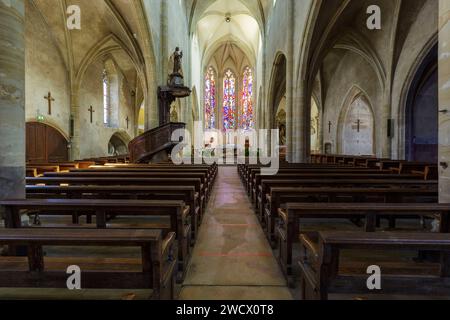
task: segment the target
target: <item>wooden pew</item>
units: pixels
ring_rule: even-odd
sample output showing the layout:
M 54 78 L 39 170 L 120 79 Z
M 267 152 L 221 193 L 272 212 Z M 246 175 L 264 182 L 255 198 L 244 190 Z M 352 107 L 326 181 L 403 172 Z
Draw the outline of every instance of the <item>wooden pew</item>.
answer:
M 277 180 L 288 179 L 303 180 L 301 179 L 310 180 L 314 180 L 312 179 L 321 180 L 345 180 L 349 179 L 368 180 L 400 180 L 404 181 L 409 180 L 415 180 L 422 179 L 422 177 L 414 174 L 403 175 L 387 174 L 378 174 L 374 172 L 366 173 L 362 171 L 360 172 L 349 173 L 344 173 L 337 171 L 336 172 L 324 173 L 326 172 L 318 173 L 282 173 L 272 176 L 264 176 L 260 174 L 256 174 L 250 190 L 250 194 L 252 202 L 256 202 L 257 198 L 257 193 L 260 187 L 262 180 Z
M 76 253 L 82 247 L 92 247 L 101 246 L 113 248 L 132 247 L 137 247 L 141 249 L 141 271 L 118 272 L 113 270 L 97 271 L 85 271 L 82 267 L 82 290 L 76 290 L 70 293 L 71 298 L 83 300 L 87 299 L 90 295 L 99 298 L 99 289 L 122 289 L 121 294 L 126 289 L 128 294 L 133 292 L 132 288 L 139 292 L 145 291 L 145 296 L 152 299 L 174 299 L 174 271 L 176 267 L 176 249 L 174 243 L 175 235 L 172 233 L 163 238 L 162 232 L 158 230 L 100 230 L 78 229 L 2 229 L 0 233 L 0 245 L 15 246 L 26 246 L 28 253 L 28 271 L 17 271 L 6 266 L 0 268 L 0 291 L 6 288 L 16 289 L 21 288 L 40 288 L 43 295 L 46 288 L 60 288 L 61 297 L 56 295 L 55 299 L 67 298 L 69 294 L 66 283 L 68 277 L 66 271 L 56 267 L 52 269 L 52 257 L 46 257 L 44 262 L 44 255 L 43 246 L 62 247 L 71 247 L 70 251 Z M 101 266 L 103 259 L 96 259 L 94 263 Z M 78 264 L 80 267 L 87 261 L 81 258 Z M 8 257 L 0 257 L 0 265 Z
M 176 233 L 178 243 L 179 261 L 179 268 L 181 272 L 178 279 L 181 282 L 184 278 L 189 260 L 190 254 L 190 241 L 191 229 L 189 213 L 191 209 L 182 201 L 161 201 L 139 200 L 115 200 L 93 199 L 29 199 L 25 200 L 10 200 L 0 201 L 0 206 L 4 206 L 5 210 L 5 224 L 6 228 L 15 229 L 22 228 L 21 217 L 23 211 L 41 212 L 47 215 L 53 215 L 57 216 L 64 215 L 84 215 L 93 214 L 96 218 L 96 225 L 98 229 L 104 229 L 114 227 L 114 225 L 108 225 L 107 219 L 108 215 L 119 216 L 131 216 L 154 217 L 165 216 L 170 219 L 170 225 L 168 231 Z M 156 229 L 161 229 L 161 225 L 157 224 Z M 149 228 L 154 228 L 150 224 Z
M 33 165 L 27 164 L 26 167 L 26 169 L 36 170 L 36 173 L 38 176 L 43 174 L 47 172 L 53 172 L 57 173 L 61 171 L 60 170 L 59 166 L 55 165 Z
M 287 203 L 285 208 L 278 208 L 279 224 L 277 229 L 279 253 L 278 259 L 285 275 L 289 278 L 292 273 L 292 256 L 293 244 L 299 237 L 301 227 L 300 223 L 301 219 L 347 219 L 361 218 L 365 219 L 365 226 L 364 228 L 366 232 L 375 232 L 377 228 L 377 221 L 381 218 L 401 218 L 414 216 L 421 217 L 437 217 L 440 221 L 440 233 L 450 233 L 450 206 L 446 205 L 426 203 L 410 203 L 406 204 L 392 203 Z
M 190 214 L 191 218 L 192 234 L 191 238 L 195 241 L 198 233 L 198 228 L 200 224 L 200 200 L 193 186 L 69 186 L 65 187 L 57 186 L 26 186 L 27 199 L 44 199 L 48 198 L 55 199 L 59 198 L 64 199 L 124 199 L 147 200 L 180 200 L 185 202 L 191 209 Z
M 260 221 L 263 222 L 264 213 L 264 209 L 266 206 L 267 195 L 270 195 L 271 188 L 302 188 L 321 187 L 325 186 L 330 187 L 375 188 L 399 188 L 437 190 L 438 186 L 438 182 L 436 181 L 389 179 L 385 180 L 379 179 L 346 179 L 342 180 L 326 179 L 307 179 L 303 180 L 293 179 L 281 179 L 272 180 L 264 178 L 259 185 L 256 199 L 257 203 L 255 206 L 258 211 Z
M 308 300 L 313 299 L 328 300 L 331 294 L 372 295 L 420 295 L 430 297 L 450 297 L 450 234 L 396 233 L 329 232 L 319 232 L 318 241 L 306 235 L 301 235 L 302 259 L 299 263 L 301 270 L 301 298 Z M 350 274 L 341 272 L 344 259 L 340 253 L 344 250 L 357 250 L 364 251 L 364 255 L 369 261 L 365 264 L 365 268 L 370 265 L 380 266 L 383 273 L 384 268 L 380 261 L 379 252 L 393 251 L 397 252 L 427 250 L 441 253 L 442 259 L 436 271 L 425 270 L 427 274 L 405 274 L 404 268 L 399 275 L 387 270 L 382 276 L 382 289 L 370 291 L 367 286 L 368 275 L 363 267 L 360 272 Z M 411 260 L 408 265 L 415 264 Z
M 216 177 L 216 173 L 211 172 L 209 168 L 197 168 L 175 167 L 150 167 L 146 168 L 112 167 L 98 167 L 96 166 L 89 169 L 85 169 L 71 170 L 69 174 L 64 176 L 73 176 L 70 174 L 77 174 L 83 176 L 87 176 L 87 174 L 98 173 L 105 175 L 109 173 L 127 174 L 128 173 L 133 176 L 143 176 L 139 174 L 151 175 L 150 174 L 156 175 L 158 173 L 192 173 L 205 174 L 206 176 L 207 185 L 211 188 L 214 183 Z M 56 176 L 50 174 L 48 176 Z
M 210 182 L 208 181 L 205 173 L 177 172 L 162 172 L 156 171 L 158 172 L 79 172 L 57 173 L 49 172 L 51 173 L 45 173 L 43 177 L 56 178 L 130 178 L 128 179 L 137 178 L 162 178 L 185 179 L 200 179 L 202 187 L 201 192 L 205 197 L 205 201 L 209 198 L 211 190 Z
M 38 177 L 37 169 L 36 168 L 32 168 L 28 167 L 26 169 L 26 177 Z
M 391 174 L 391 170 L 381 172 L 377 170 L 362 168 L 340 168 L 336 167 L 332 168 L 316 167 L 304 167 L 302 168 L 293 168 L 285 169 L 283 168 L 279 170 L 276 175 L 270 176 L 273 178 L 282 175 L 301 176 L 317 174 L 319 175 L 330 174 L 339 174 L 343 175 L 350 174 L 361 174 L 370 175 Z M 248 175 L 246 179 L 246 185 L 247 191 L 249 195 L 254 196 L 253 192 L 255 188 L 257 188 L 259 181 L 262 177 L 268 177 L 267 175 L 263 175 L 259 169 L 252 169 Z
M 266 234 L 269 240 L 274 239 L 275 225 L 278 214 L 278 209 L 282 207 L 287 203 L 327 202 L 331 203 L 344 202 L 376 202 L 393 203 L 403 203 L 407 202 L 412 203 L 416 202 L 427 203 L 438 203 L 438 192 L 437 188 L 433 189 L 401 188 L 377 188 L 373 187 L 367 188 L 343 187 L 333 188 L 327 187 L 305 188 L 295 188 L 277 187 L 270 190 L 270 194 L 266 196 L 267 200 L 264 209 L 263 224 L 266 228 Z M 391 220 L 391 227 L 395 227 L 395 221 Z
M 79 169 L 87 169 L 91 167 L 91 166 L 95 166 L 97 164 L 93 161 L 89 161 L 77 160 L 78 161 L 74 161 L 78 164 Z
M 196 193 L 200 200 L 200 207 L 201 217 L 203 217 L 206 206 L 206 199 L 204 191 L 204 187 L 200 179 L 180 178 L 129 178 L 125 177 L 97 178 L 83 178 L 61 177 L 52 178 L 46 177 L 41 177 L 37 178 L 26 178 L 26 185 L 50 185 L 57 186 L 61 185 L 80 186 L 82 185 L 87 186 L 194 186 Z

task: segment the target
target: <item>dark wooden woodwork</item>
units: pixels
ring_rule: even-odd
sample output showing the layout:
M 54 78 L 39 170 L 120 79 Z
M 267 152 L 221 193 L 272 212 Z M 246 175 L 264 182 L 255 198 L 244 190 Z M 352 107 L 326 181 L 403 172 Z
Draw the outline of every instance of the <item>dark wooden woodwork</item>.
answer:
M 299 263 L 301 270 L 301 285 L 302 299 L 309 300 L 328 300 L 330 294 L 351 294 L 358 295 L 365 294 L 388 295 L 420 295 L 432 297 L 450 297 L 450 275 L 442 271 L 448 270 L 448 260 L 443 259 L 440 266 L 440 274 L 423 275 L 407 274 L 382 274 L 382 290 L 369 290 L 367 286 L 368 275 L 365 273 L 341 274 L 339 269 L 342 259 L 341 254 L 342 250 L 364 250 L 366 260 L 371 259 L 365 264 L 370 265 L 380 265 L 380 256 L 375 253 L 381 251 L 419 251 L 423 250 L 437 252 L 446 257 L 450 252 L 450 234 L 414 233 L 372 233 L 350 232 L 320 232 L 316 241 L 307 235 L 302 235 L 300 239 L 303 259 Z M 409 264 L 415 263 L 411 260 Z
M 278 244 L 281 249 L 280 254 L 278 258 L 283 271 L 288 278 L 291 274 L 292 260 L 292 247 L 294 242 L 297 241 L 301 228 L 300 219 L 346 219 L 361 218 L 365 219 L 365 226 L 364 228 L 366 232 L 374 232 L 377 228 L 377 219 L 382 217 L 386 218 L 393 217 L 400 218 L 414 216 L 421 217 L 438 216 L 441 222 L 440 227 L 440 233 L 450 233 L 450 226 L 449 221 L 450 205 L 411 203 L 406 204 L 390 203 L 287 203 L 285 209 L 278 209 L 278 215 L 280 218 L 278 231 L 279 239 Z
M 65 271 L 51 271 L 45 269 L 43 246 L 57 246 L 70 247 L 75 254 L 78 247 L 94 246 L 117 247 L 137 247 L 142 249 L 142 272 L 121 272 L 107 271 L 83 272 L 81 279 L 83 289 L 152 289 L 152 299 L 174 299 L 175 295 L 174 289 L 174 272 L 176 264 L 176 258 L 171 254 L 174 250 L 174 234 L 169 234 L 163 239 L 161 230 L 101 230 L 79 229 L 2 229 L 0 233 L 0 244 L 10 246 L 24 246 L 28 248 L 29 272 L 11 271 L 0 267 L 0 287 L 19 288 L 67 288 L 66 283 L 68 276 Z
M 59 131 L 52 127 L 42 123 L 36 122 L 31 122 L 26 124 L 26 161 L 32 163 L 64 162 L 68 162 L 68 142 L 64 136 Z
M 191 211 L 192 240 L 196 240 L 198 227 L 200 226 L 202 215 L 199 196 L 195 191 L 194 186 L 69 186 L 65 187 L 57 186 L 26 186 L 27 199 L 44 199 L 48 198 L 55 199 L 124 199 L 147 200 L 182 200 L 188 205 Z
M 179 129 L 185 129 L 185 123 L 169 123 L 148 131 L 132 140 L 129 144 L 130 161 L 134 163 L 148 163 L 158 154 L 164 152 L 168 155 L 172 151 L 173 147 L 179 143 L 179 141 L 172 141 L 172 133 Z
M 107 222 L 107 215 L 118 216 L 166 216 L 170 218 L 170 232 L 176 233 L 179 251 L 179 266 L 181 274 L 178 280 L 183 281 L 189 260 L 190 252 L 190 208 L 182 201 L 125 200 L 83 199 L 28 199 L 26 200 L 10 200 L 0 201 L 0 205 L 5 207 L 5 224 L 7 228 L 14 229 L 22 228 L 21 215 L 24 210 L 28 210 L 32 212 L 45 212 L 46 215 L 73 215 L 74 213 L 87 215 L 92 214 L 96 216 L 96 225 L 98 229 L 105 229 L 108 227 Z

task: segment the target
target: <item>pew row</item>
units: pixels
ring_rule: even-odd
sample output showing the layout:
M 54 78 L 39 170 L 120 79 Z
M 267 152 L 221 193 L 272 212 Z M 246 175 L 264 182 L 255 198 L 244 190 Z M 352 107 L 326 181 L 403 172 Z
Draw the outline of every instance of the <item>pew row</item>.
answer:
M 178 247 L 179 272 L 177 280 L 180 282 L 184 279 L 189 261 L 191 251 L 190 248 L 191 238 L 190 208 L 182 201 L 124 200 L 80 199 L 28 199 L 26 200 L 10 200 L 0 201 L 0 205 L 5 207 L 5 227 L 9 229 L 19 229 L 23 228 L 21 218 L 22 214 L 30 212 L 44 214 L 50 216 L 71 216 L 76 215 L 77 219 L 82 215 L 94 215 L 96 219 L 95 226 L 98 229 L 131 228 L 142 229 L 143 225 L 139 224 L 136 226 L 127 224 L 115 226 L 113 222 L 108 221 L 108 216 L 139 217 L 155 218 L 156 217 L 164 217 L 169 221 L 162 223 L 158 218 L 156 223 L 147 223 L 144 228 L 155 229 L 162 229 L 167 232 L 174 232 L 176 235 Z M 72 225 L 67 225 L 68 228 L 77 228 L 77 224 Z M 89 225 L 84 225 L 83 228 L 89 228 Z M 42 228 L 46 226 L 38 226 Z
M 397 218 L 412 217 L 432 217 L 440 220 L 439 229 L 439 233 L 450 233 L 450 206 L 438 204 L 412 203 L 405 204 L 391 203 L 287 203 L 285 208 L 278 209 L 279 223 L 277 227 L 279 253 L 277 258 L 285 275 L 291 284 L 293 244 L 298 240 L 302 228 L 301 223 L 301 219 L 322 219 L 326 221 L 329 219 L 364 219 L 365 223 L 364 230 L 369 233 L 377 231 L 377 223 L 381 217 L 389 219 L 393 217 Z
M 170 233 L 164 236 L 160 230 L 106 230 L 72 229 L 1 229 L 0 234 L 0 245 L 13 246 L 23 246 L 27 249 L 26 267 L 21 270 L 8 266 L 9 257 L 0 257 L 0 291 L 3 298 L 7 297 L 6 292 L 11 288 L 14 293 L 8 298 L 15 299 L 22 299 L 18 294 L 19 288 L 25 288 L 25 295 L 34 289 L 39 289 L 40 296 L 45 295 L 47 289 L 61 289 L 51 290 L 52 294 L 45 298 L 82 300 L 89 299 L 104 299 L 106 295 L 111 299 L 122 299 L 126 296 L 135 296 L 146 299 L 175 299 L 174 271 L 176 267 L 176 254 L 175 233 Z M 84 268 L 87 260 L 79 257 L 80 250 L 86 247 L 97 247 L 102 246 L 110 248 L 136 247 L 141 250 L 141 260 L 138 270 L 126 270 L 116 271 L 106 264 L 105 259 L 95 259 L 96 268 Z M 69 276 L 58 264 L 55 257 L 44 256 L 43 246 L 66 247 L 75 257 L 71 263 L 81 268 L 81 290 L 68 291 L 66 282 Z M 102 270 L 97 270 L 104 265 Z
M 200 212 L 199 196 L 195 191 L 195 187 L 183 186 L 91 186 L 68 186 L 64 187 L 58 186 L 26 186 L 27 199 L 44 199 L 48 198 L 55 199 L 117 199 L 140 200 L 180 200 L 185 202 L 190 208 L 190 212 L 192 231 L 192 245 L 195 241 L 198 233 L 198 228 L 200 224 L 201 213 Z M 78 219 L 75 214 L 73 223 L 77 223 Z
M 411 296 L 418 295 L 422 296 L 448 298 L 450 294 L 450 234 L 398 233 L 332 232 L 321 232 L 317 235 L 301 235 L 300 240 L 302 251 L 302 258 L 299 264 L 301 271 L 301 298 L 308 300 L 328 300 L 333 294 L 356 295 L 392 295 Z M 421 251 L 422 250 L 433 251 L 441 254 L 441 262 L 434 268 L 428 265 L 419 267 L 424 270 L 416 273 L 405 271 L 410 269 L 402 268 L 397 272 L 386 266 L 380 261 L 379 252 Z M 369 290 L 367 268 L 371 265 L 381 267 L 381 290 Z M 355 263 L 343 256 L 343 252 L 359 250 L 369 261 L 359 270 L 355 270 Z M 351 264 L 354 268 L 349 272 L 343 268 L 344 263 Z M 414 261 L 410 260 L 408 265 L 415 265 Z

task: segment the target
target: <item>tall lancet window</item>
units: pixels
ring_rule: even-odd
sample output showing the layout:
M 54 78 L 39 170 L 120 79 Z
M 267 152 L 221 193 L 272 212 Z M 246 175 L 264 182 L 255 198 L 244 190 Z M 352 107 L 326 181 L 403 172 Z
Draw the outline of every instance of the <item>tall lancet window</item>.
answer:
M 214 129 L 216 126 L 216 89 L 215 74 L 214 70 L 211 66 L 206 73 L 205 82 L 204 108 L 205 110 L 205 129 Z
M 110 92 L 111 94 L 110 88 L 110 84 L 107 71 L 103 70 L 102 76 L 103 88 L 103 98 L 104 124 L 109 127 L 111 120 L 110 122 L 111 116 L 111 97 Z
M 254 126 L 253 102 L 253 76 L 251 68 L 247 67 L 244 72 L 243 77 L 242 98 L 241 123 L 241 128 L 244 130 L 251 130 Z
M 223 86 L 223 130 L 229 130 L 236 129 L 236 78 L 233 72 L 228 69 L 225 73 L 224 77 Z

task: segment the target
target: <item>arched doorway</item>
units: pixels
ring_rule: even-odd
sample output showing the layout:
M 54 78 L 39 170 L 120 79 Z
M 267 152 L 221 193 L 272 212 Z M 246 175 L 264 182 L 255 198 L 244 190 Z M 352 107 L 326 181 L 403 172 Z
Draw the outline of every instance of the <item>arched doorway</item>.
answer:
M 68 147 L 68 141 L 59 130 L 44 123 L 38 122 L 30 122 L 26 124 L 26 162 L 31 163 L 65 162 L 69 160 Z
M 374 118 L 373 113 L 367 98 L 362 93 L 353 99 L 353 101 L 348 108 L 343 125 L 341 144 L 342 148 L 342 153 L 346 155 L 374 155 Z
M 128 146 L 129 140 L 128 138 L 126 142 L 125 140 L 120 133 L 115 133 L 111 138 L 108 144 L 108 154 L 111 156 L 117 156 L 124 155 L 128 154 Z
M 438 48 L 437 44 L 428 54 L 415 74 L 414 79 L 409 89 L 406 106 L 406 127 L 405 147 L 406 159 L 410 161 L 438 162 L 438 108 L 439 104 L 438 97 Z

